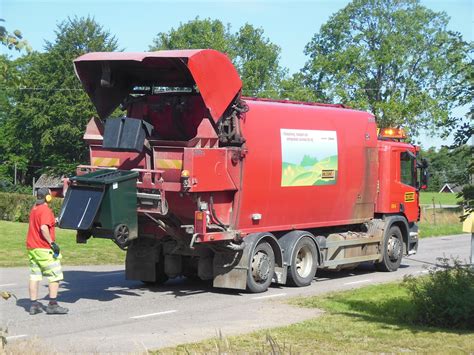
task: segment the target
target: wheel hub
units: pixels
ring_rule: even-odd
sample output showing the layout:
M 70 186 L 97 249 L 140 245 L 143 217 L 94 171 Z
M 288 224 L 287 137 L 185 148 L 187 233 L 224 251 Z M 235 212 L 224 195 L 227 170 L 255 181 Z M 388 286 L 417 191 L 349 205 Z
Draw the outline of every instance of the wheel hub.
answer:
M 270 269 L 270 260 L 267 254 L 266 254 L 262 252 L 259 252 L 254 255 L 252 262 L 252 275 L 255 280 L 259 282 L 267 280 L 269 275 Z
M 391 261 L 393 262 L 397 261 L 400 257 L 402 252 L 402 245 L 401 241 L 397 238 L 392 236 L 389 241 L 388 243 L 387 250 L 388 255 Z
M 312 257 L 311 252 L 309 248 L 305 246 L 298 251 L 295 262 L 296 270 L 296 271 L 300 276 L 304 278 L 305 277 L 310 273 L 313 265 L 312 264 Z

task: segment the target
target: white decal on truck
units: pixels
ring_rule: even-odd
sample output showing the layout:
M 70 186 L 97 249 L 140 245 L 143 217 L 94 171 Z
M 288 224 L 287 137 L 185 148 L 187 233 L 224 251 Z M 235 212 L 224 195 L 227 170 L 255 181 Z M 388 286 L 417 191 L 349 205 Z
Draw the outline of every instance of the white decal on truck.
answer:
M 282 169 L 281 186 L 302 186 L 325 185 L 333 185 L 337 182 L 338 162 L 337 136 L 336 131 L 315 130 L 281 129 Z

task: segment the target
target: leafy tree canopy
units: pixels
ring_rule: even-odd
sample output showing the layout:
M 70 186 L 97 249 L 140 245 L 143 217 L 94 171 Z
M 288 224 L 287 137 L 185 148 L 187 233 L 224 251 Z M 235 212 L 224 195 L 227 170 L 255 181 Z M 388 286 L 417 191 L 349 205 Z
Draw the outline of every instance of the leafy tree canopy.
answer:
M 447 147 L 441 147 L 440 149 L 430 148 L 428 150 L 422 151 L 422 156 L 428 160 L 429 164 L 428 170 L 430 178 L 428 186 L 428 191 L 439 191 L 445 183 L 457 184 L 462 186 L 469 183 L 471 174 L 470 167 L 470 163 L 472 155 L 471 147 L 468 145 L 463 145 L 454 149 L 450 149 Z
M 264 30 L 245 23 L 236 33 L 232 33 L 230 25 L 224 25 L 220 20 L 202 19 L 197 18 L 186 23 L 182 24 L 176 29 L 172 28 L 169 32 L 158 33 L 149 49 L 152 50 L 175 49 L 204 49 L 211 48 L 226 53 L 230 58 L 238 70 L 243 81 L 243 95 L 273 97 L 278 96 L 278 82 L 284 74 L 284 70 L 279 66 L 279 60 L 281 49 L 264 36 Z
M 418 0 L 354 0 L 343 9 L 334 14 L 306 46 L 305 52 L 310 58 L 304 68 L 305 83 L 320 96 L 330 98 L 334 101 L 339 101 L 359 109 L 372 111 L 377 117 L 380 126 L 403 126 L 411 131 L 411 135 L 415 135 L 423 128 L 433 131 L 436 125 L 447 124 L 450 109 L 459 104 L 459 100 L 453 100 L 453 87 L 463 79 L 463 72 L 466 68 L 468 47 L 459 34 L 447 31 L 448 17 L 444 12 L 435 12 L 421 5 Z
M 4 25 L 0 25 L 0 43 L 5 46 L 9 49 L 14 49 L 18 51 L 25 50 L 28 52 L 31 52 L 31 48 L 27 41 L 23 39 L 22 33 L 18 30 L 14 30 L 12 33 L 8 31 Z M 0 18 L 0 22 L 5 22 L 5 20 Z
M 176 29 L 172 28 L 169 32 L 162 32 L 158 33 L 150 47 L 151 51 L 172 49 L 204 49 L 211 48 L 226 53 L 232 58 L 234 57 L 231 46 L 232 38 L 229 25 L 225 26 L 220 20 L 202 19 L 197 18 L 181 25 Z
M 20 169 L 25 170 L 29 167 L 34 169 L 52 167 L 61 172 L 72 171 L 80 162 L 85 162 L 87 154 L 82 138 L 86 124 L 95 111 L 74 73 L 72 61 L 78 56 L 90 51 L 113 51 L 117 49 L 117 41 L 109 32 L 105 30 L 92 18 L 78 18 L 74 17 L 60 23 L 56 31 L 56 39 L 52 42 L 47 42 L 45 48 L 47 52 L 43 53 L 34 52 L 15 61 L 16 70 L 20 73 L 20 82 L 9 98 L 13 103 L 6 117 L 0 123 L 0 132 L 4 138 L 1 143 L 8 166 L 16 162 Z

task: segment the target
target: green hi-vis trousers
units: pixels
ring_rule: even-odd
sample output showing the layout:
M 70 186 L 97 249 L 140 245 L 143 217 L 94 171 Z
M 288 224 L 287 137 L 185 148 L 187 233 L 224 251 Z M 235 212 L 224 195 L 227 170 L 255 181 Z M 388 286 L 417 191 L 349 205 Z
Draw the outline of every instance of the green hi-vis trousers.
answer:
M 57 258 L 53 258 L 53 251 L 50 249 L 46 249 L 39 248 L 28 250 L 28 254 L 30 265 L 30 280 L 37 281 L 41 281 L 43 276 L 47 277 L 49 282 L 57 282 L 63 279 L 63 275 L 60 262 L 61 256 L 60 254 Z

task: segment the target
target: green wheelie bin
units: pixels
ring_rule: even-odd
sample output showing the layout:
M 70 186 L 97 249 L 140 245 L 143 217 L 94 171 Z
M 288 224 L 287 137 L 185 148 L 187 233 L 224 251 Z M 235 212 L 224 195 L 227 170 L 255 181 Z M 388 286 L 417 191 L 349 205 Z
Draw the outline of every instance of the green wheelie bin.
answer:
M 83 175 L 72 177 L 70 186 L 66 194 L 59 216 L 59 228 L 78 230 L 78 242 L 92 236 L 96 237 L 113 239 L 118 246 L 124 249 L 129 245 L 130 241 L 138 237 L 137 216 L 137 194 L 136 183 L 139 172 L 118 170 L 100 170 Z

